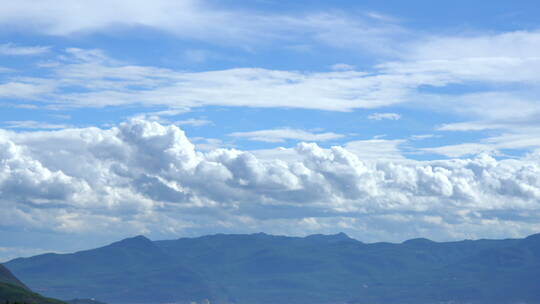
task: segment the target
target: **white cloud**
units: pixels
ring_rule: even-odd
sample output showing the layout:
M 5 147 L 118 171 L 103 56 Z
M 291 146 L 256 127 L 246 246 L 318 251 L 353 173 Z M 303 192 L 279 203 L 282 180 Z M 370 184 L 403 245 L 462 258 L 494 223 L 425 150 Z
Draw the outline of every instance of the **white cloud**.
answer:
M 340 71 L 355 70 L 355 66 L 347 64 L 342 63 L 338 63 L 331 66 L 331 69 L 335 71 Z
M 85 33 L 104 32 L 110 33 L 119 28 L 123 30 L 140 27 L 146 27 L 163 31 L 185 38 L 238 47 L 249 48 L 258 45 L 279 41 L 284 47 L 297 45 L 301 38 L 308 44 L 322 43 L 336 47 L 354 47 L 369 51 L 388 52 L 390 39 L 395 33 L 404 31 L 391 20 L 349 14 L 338 11 L 319 12 L 315 11 L 299 12 L 292 14 L 272 14 L 255 10 L 235 10 L 209 1 L 187 0 L 180 1 L 166 0 L 157 0 L 150 2 L 139 0 L 132 1 L 120 0 L 73 1 L 65 0 L 43 0 L 38 3 L 28 0 L 22 0 L 4 5 L 0 8 L 0 24 L 19 30 L 26 30 L 53 35 L 69 35 Z M 195 61 L 205 59 L 195 54 Z
M 45 53 L 49 51 L 50 50 L 50 46 L 18 46 L 14 44 L 10 43 L 5 43 L 7 44 L 0 44 L 0 55 L 16 55 L 14 56 L 23 55 L 36 55 Z
M 368 116 L 368 119 L 373 120 L 397 120 L 401 119 L 401 115 L 396 113 L 373 113 Z
M 428 152 L 444 155 L 451 157 L 461 157 L 461 156 L 478 154 L 484 152 L 494 154 L 502 154 L 501 150 L 534 150 L 540 148 L 540 138 L 534 134 L 540 134 L 540 128 L 524 128 L 522 129 L 518 129 L 513 132 L 509 132 L 494 136 L 489 136 L 481 139 L 476 142 L 462 143 L 429 148 L 422 148 L 421 150 Z
M 278 159 L 288 162 L 294 162 L 302 160 L 300 155 L 296 151 L 294 147 L 290 148 L 280 147 L 269 149 L 264 149 L 250 150 L 249 152 L 262 161 L 270 161 Z
M 191 118 L 193 119 L 189 119 L 178 121 L 176 121 L 175 124 L 180 126 L 184 125 L 188 125 L 196 127 L 204 126 L 207 125 L 212 124 L 212 121 L 205 119 L 195 119 Z
M 450 36 L 428 37 L 422 40 L 410 42 L 403 52 L 399 61 L 382 63 L 379 67 L 384 73 L 407 75 L 420 79 L 426 77 L 432 81 L 431 86 L 442 87 L 452 84 L 456 84 L 455 93 L 450 95 L 433 93 L 429 94 L 418 92 L 417 86 L 410 100 L 411 106 L 438 112 L 457 114 L 462 120 L 457 123 L 447 123 L 439 127 L 438 131 L 473 131 L 496 130 L 521 136 L 526 134 L 530 128 L 538 127 L 538 117 L 540 113 L 538 98 L 540 76 L 535 71 L 540 68 L 540 58 L 535 50 L 540 47 L 540 31 L 516 31 L 512 32 L 489 34 L 477 34 L 466 36 Z M 486 148 L 471 143 L 466 146 L 468 152 L 483 150 Z M 470 93 L 460 93 L 461 85 Z M 484 87 L 476 92 L 469 92 L 476 87 Z M 536 133 L 528 132 L 534 138 Z M 489 146 L 486 150 L 493 150 Z
M 353 153 L 363 160 L 369 160 L 373 161 L 380 160 L 386 160 L 401 161 L 406 160 L 402 152 L 398 146 L 403 145 L 407 142 L 404 140 L 396 140 L 374 139 L 368 140 L 362 140 L 352 141 L 345 144 L 345 148 L 349 151 Z
M 435 137 L 439 137 L 433 134 L 421 134 L 419 135 L 414 135 L 410 136 L 410 139 L 415 140 L 422 140 Z
M 483 151 L 493 153 L 502 153 L 501 150 L 532 149 L 540 147 L 540 122 L 537 118 L 540 114 L 540 104 L 533 90 L 529 92 L 518 91 L 514 92 L 496 92 L 464 94 L 459 96 L 441 96 L 428 98 L 434 107 L 441 106 L 447 111 L 451 111 L 460 115 L 465 121 L 442 124 L 435 129 L 439 131 L 450 132 L 490 131 L 489 135 L 474 141 L 423 149 L 427 151 L 453 157 L 475 154 Z
M 194 137 L 195 138 L 190 138 L 190 139 L 194 144 L 197 149 L 198 150 L 203 151 L 207 151 L 216 150 L 216 149 L 229 147 L 232 145 L 224 143 L 221 139 L 214 138 Z
M 503 129 L 509 127 L 506 125 L 496 124 L 488 122 L 468 121 L 470 122 L 466 122 L 452 123 L 444 124 L 437 128 L 438 131 L 477 131 L 491 129 Z
M 52 76 L 46 78 L 26 77 L 22 83 L 19 78 L 0 86 L 0 96 L 39 100 L 50 106 L 59 107 L 93 107 L 116 106 L 136 103 L 148 106 L 162 106 L 174 109 L 182 109 L 212 105 L 223 106 L 275 107 L 315 109 L 337 111 L 349 111 L 356 108 L 373 108 L 402 102 L 410 90 L 406 87 L 418 82 L 412 77 L 403 78 L 399 75 L 370 75 L 366 73 L 354 71 L 324 72 L 306 72 L 271 70 L 256 68 L 244 68 L 192 73 L 147 66 L 127 65 L 107 57 L 100 50 L 84 50 L 71 48 L 59 59 L 59 63 L 50 67 Z
M 471 159 L 436 161 L 418 161 L 380 158 L 365 160 L 359 150 L 375 151 L 377 146 L 383 147 L 392 154 L 396 152 L 399 142 L 376 140 L 352 143 L 346 147 L 321 148 L 315 144 L 300 143 L 296 148 L 274 153 L 253 153 L 231 149 L 198 151 L 178 127 L 139 119 L 135 119 L 106 130 L 94 128 L 18 133 L 7 131 L 0 132 L 1 143 L 0 156 L 0 203 L 4 217 L 3 225 L 24 229 L 76 233 L 144 233 L 163 236 L 209 233 L 218 231 L 247 232 L 264 230 L 272 233 L 303 234 L 307 232 L 328 232 L 337 227 L 363 240 L 400 240 L 412 236 L 422 235 L 438 239 L 524 235 L 538 230 L 540 191 L 540 158 L 533 154 L 521 159 L 498 161 L 484 154 Z M 293 157 L 279 157 L 280 153 Z
M 514 31 L 512 32 L 481 34 L 476 33 L 471 35 L 455 36 L 443 36 L 427 37 L 421 41 L 414 43 L 408 52 L 404 52 L 404 57 L 419 60 L 431 59 L 438 60 L 446 60 L 476 58 L 538 58 L 538 54 L 535 50 L 540 47 L 540 31 Z
M 482 153 L 490 153 L 490 154 L 494 153 L 496 149 L 484 143 L 462 143 L 458 144 L 441 146 L 430 148 L 424 148 L 421 150 L 428 152 L 443 155 L 450 157 L 458 157 L 474 155 Z
M 538 43 L 539 34 L 535 31 L 480 35 L 465 37 L 432 37 L 409 44 L 399 61 L 383 63 L 370 72 L 346 70 L 319 73 L 248 68 L 190 73 L 155 67 L 132 65 L 109 58 L 100 50 L 67 49 L 55 65 L 49 66 L 51 76 L 44 78 L 16 76 L 0 85 L 0 95 L 9 104 L 16 98 L 42 101 L 43 105 L 50 107 L 98 107 L 133 104 L 178 109 L 186 109 L 211 105 L 233 106 L 300 108 L 339 111 L 348 111 L 358 108 L 376 108 L 406 102 L 412 107 L 460 115 L 459 123 L 449 122 L 439 126 L 437 131 L 475 131 L 494 130 L 499 133 L 475 142 L 427 148 L 427 151 L 454 157 L 488 151 L 495 153 L 502 149 L 528 149 L 538 147 L 538 116 L 540 112 L 538 97 L 538 56 L 532 51 Z M 420 93 L 420 88 L 444 86 L 451 84 L 466 85 L 470 82 L 486 85 L 485 92 L 449 95 Z M 396 113 L 374 113 L 372 118 L 397 118 Z M 273 136 L 256 138 L 282 143 L 285 137 Z M 292 138 L 316 141 L 305 134 Z M 330 21 L 320 16 L 321 24 Z M 521 84 L 516 88 L 512 87 L 517 83 Z M 20 100 L 14 101 L 20 106 Z
M 476 124 L 478 129 L 478 122 L 488 128 L 487 124 L 493 124 L 496 129 L 502 124 L 510 125 L 537 124 L 536 116 L 540 115 L 540 102 L 536 95 L 536 88 L 531 88 L 527 90 L 505 91 L 501 90 L 497 91 L 473 93 L 457 95 L 437 95 L 439 96 L 428 95 L 422 96 L 431 102 L 433 107 L 446 106 L 445 110 L 449 110 L 469 119 L 476 119 L 471 122 Z
M 534 50 L 540 48 L 540 31 L 516 31 L 491 34 L 479 34 L 467 36 L 448 36 L 428 37 L 408 42 L 407 46 L 403 48 L 398 61 L 382 63 L 379 68 L 388 72 L 413 75 L 417 74 L 432 75 L 441 81 L 443 85 L 449 83 L 465 83 L 469 81 L 522 83 L 537 84 L 540 77 L 534 72 L 540 65 L 540 58 Z
M 0 98 L 18 98 L 32 100 L 41 98 L 54 91 L 54 86 L 46 81 L 36 80 L 37 81 L 19 82 L 15 81 L 11 82 L 0 83 Z
M 344 137 L 344 135 L 331 132 L 319 133 L 314 133 L 299 129 L 283 128 L 278 129 L 274 129 L 262 130 L 246 132 L 234 132 L 229 134 L 229 136 L 237 137 L 246 138 L 253 141 L 258 141 L 275 143 L 284 142 L 287 140 L 310 141 L 315 142 L 327 141 L 342 138 Z
M 482 93 L 473 93 L 454 96 L 447 96 L 443 95 L 435 96 L 431 95 L 422 97 L 431 103 L 430 107 L 439 107 L 447 112 L 452 112 L 459 115 L 462 121 L 442 124 L 436 127 L 436 131 L 451 132 L 474 132 L 478 133 L 489 131 L 488 135 L 475 141 L 425 149 L 424 150 L 453 157 L 474 154 L 484 151 L 491 151 L 497 153 L 506 149 L 533 149 L 539 147 L 540 139 L 539 135 L 540 122 L 537 118 L 540 114 L 540 104 L 538 99 L 535 95 L 536 89 L 526 92 L 521 91 L 509 92 L 505 91 Z
M 191 73 L 156 67 L 132 65 L 115 60 L 98 50 L 67 49 L 54 65 L 49 66 L 52 75 L 43 78 L 29 77 L 14 77 L 0 86 L 0 96 L 40 100 L 46 103 L 54 102 L 56 106 L 85 107 L 99 107 L 132 104 L 178 108 L 188 108 L 212 105 L 224 106 L 275 107 L 347 111 L 359 108 L 377 108 L 406 102 L 418 107 L 438 110 L 442 109 L 480 121 L 491 120 L 498 115 L 514 116 L 518 119 L 526 113 L 537 113 L 537 102 L 533 99 L 537 94 L 539 59 L 533 53 L 525 51 L 537 41 L 538 32 L 515 32 L 503 34 L 459 38 L 440 37 L 410 44 L 400 60 L 383 63 L 366 72 L 344 69 L 328 72 L 312 72 L 286 71 L 255 68 L 243 68 Z M 422 87 L 443 87 L 451 84 L 464 85 L 471 81 L 497 87 L 491 91 L 453 96 L 419 93 Z M 440 53 L 423 50 L 440 48 L 458 42 L 464 45 L 489 44 L 490 40 L 493 45 L 460 50 L 467 57 L 455 57 L 444 49 Z M 502 44 L 512 42 L 517 44 L 501 54 L 487 51 Z M 519 92 L 497 89 L 502 84 L 516 84 L 523 84 Z M 396 113 L 375 113 L 372 118 L 397 118 Z M 530 109 L 534 111 L 522 111 L 518 114 L 519 109 Z

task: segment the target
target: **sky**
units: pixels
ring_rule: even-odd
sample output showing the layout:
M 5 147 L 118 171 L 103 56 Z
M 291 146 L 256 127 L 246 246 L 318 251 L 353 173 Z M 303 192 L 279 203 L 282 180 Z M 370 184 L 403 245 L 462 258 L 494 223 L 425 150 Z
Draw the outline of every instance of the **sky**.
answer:
M 139 233 L 155 240 L 223 233 L 264 233 L 299 236 L 343 232 L 363 242 L 399 242 L 420 236 L 439 241 L 487 238 L 517 238 L 540 232 L 540 6 L 536 0 L 451 1 L 401 0 L 373 1 L 182 0 L 126 1 L 21 0 L 3 3 L 0 12 L 0 261 L 47 252 L 68 252 L 100 246 Z

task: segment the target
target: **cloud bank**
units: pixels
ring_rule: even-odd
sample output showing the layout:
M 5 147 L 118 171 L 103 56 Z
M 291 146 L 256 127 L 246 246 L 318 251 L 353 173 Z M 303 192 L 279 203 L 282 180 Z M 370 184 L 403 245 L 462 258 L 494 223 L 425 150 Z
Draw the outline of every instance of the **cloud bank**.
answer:
M 540 214 L 540 154 L 534 153 L 521 159 L 497 160 L 484 153 L 474 158 L 437 161 L 413 161 L 405 159 L 366 161 L 344 147 L 321 148 L 316 143 L 299 143 L 294 150 L 295 158 L 262 158 L 251 152 L 232 149 L 216 149 L 199 152 L 179 127 L 141 119 L 133 119 L 109 129 L 91 128 L 19 133 L 4 130 L 0 132 L 0 200 L 5 225 L 22 229 L 74 234 L 97 233 L 123 235 L 137 233 L 169 237 L 216 232 L 245 232 L 266 231 L 272 233 L 293 234 L 344 231 L 361 240 L 399 240 L 421 235 L 440 240 L 460 238 L 523 236 L 540 230 L 537 219 Z M 362 143 L 357 143 L 353 149 L 362 150 Z

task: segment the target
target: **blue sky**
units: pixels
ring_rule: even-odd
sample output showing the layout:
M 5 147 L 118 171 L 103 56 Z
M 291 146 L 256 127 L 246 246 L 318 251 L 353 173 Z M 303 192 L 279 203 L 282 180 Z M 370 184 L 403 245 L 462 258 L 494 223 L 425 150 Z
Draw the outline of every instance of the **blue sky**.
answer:
M 155 239 L 223 232 L 251 233 L 260 231 L 292 235 L 344 232 L 363 241 L 397 241 L 420 236 L 441 240 L 488 237 L 518 237 L 539 231 L 540 197 L 540 124 L 539 81 L 540 55 L 539 5 L 534 1 L 447 2 L 419 1 L 120 1 L 17 1 L 0 7 L 0 205 L 10 220 L 0 225 L 0 260 L 47 251 L 68 251 L 100 245 L 119 238 L 141 233 Z

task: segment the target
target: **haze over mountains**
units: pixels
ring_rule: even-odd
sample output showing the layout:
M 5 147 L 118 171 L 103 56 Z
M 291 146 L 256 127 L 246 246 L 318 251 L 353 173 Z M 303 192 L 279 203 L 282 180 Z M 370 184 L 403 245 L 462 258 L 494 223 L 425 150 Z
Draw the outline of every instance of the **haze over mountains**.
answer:
M 111 303 L 178 303 L 196 301 L 200 303 L 207 299 L 214 303 L 369 303 L 540 303 L 540 233 L 523 239 L 485 240 L 438 243 L 425 239 L 413 239 L 400 244 L 384 243 L 365 244 L 342 233 L 334 235 L 312 235 L 304 238 L 266 235 L 261 233 L 248 235 L 218 235 L 162 241 L 152 241 L 143 236 L 126 239 L 100 248 L 69 254 L 48 254 L 12 260 L 5 265 L 31 288 L 45 295 L 63 299 L 80 298 L 92 298 Z

